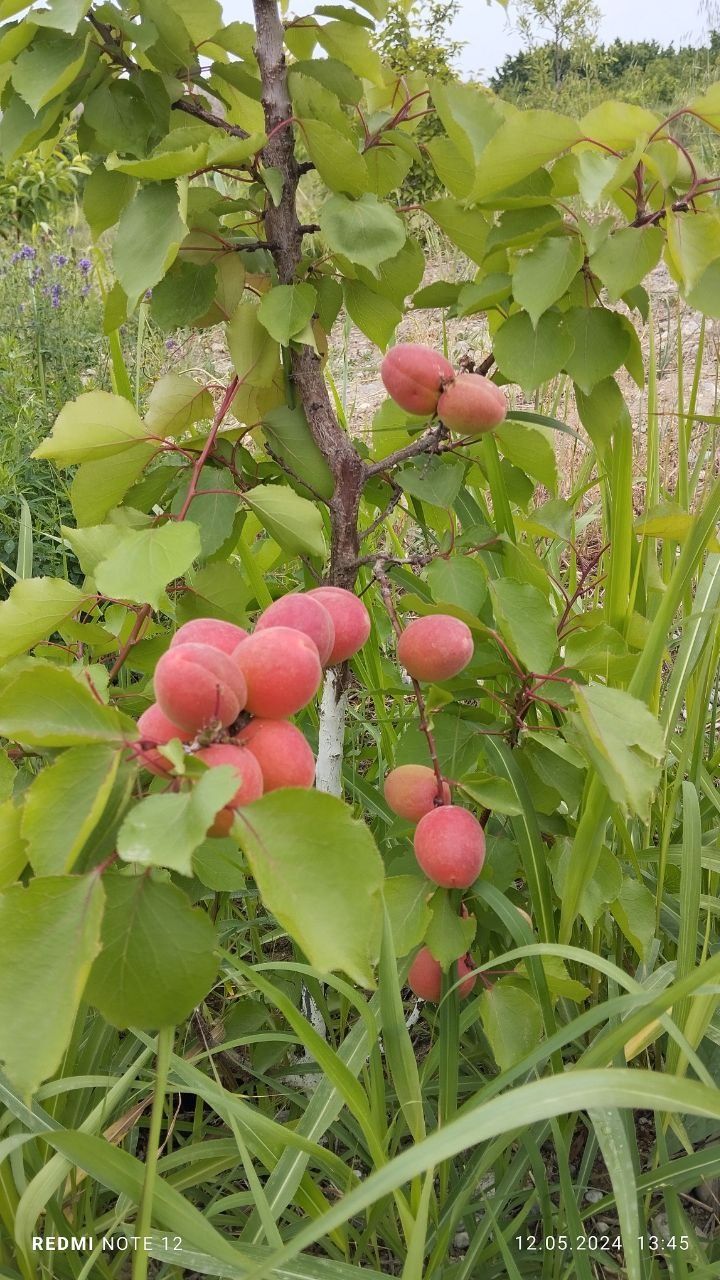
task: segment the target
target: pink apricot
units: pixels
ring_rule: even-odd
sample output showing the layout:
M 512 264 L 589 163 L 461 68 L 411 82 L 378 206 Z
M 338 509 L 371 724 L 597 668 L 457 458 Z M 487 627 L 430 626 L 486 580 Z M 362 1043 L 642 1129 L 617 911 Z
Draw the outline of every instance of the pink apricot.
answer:
M 437 412 L 441 421 L 448 429 L 468 435 L 480 435 L 498 426 L 507 415 L 507 400 L 502 390 L 484 376 L 474 373 L 462 373 L 445 390 L 438 401 Z
M 410 764 L 396 767 L 385 778 L 384 793 L 387 804 L 394 813 L 412 822 L 417 822 L 434 808 L 438 793 L 436 776 L 433 769 L 421 765 Z M 443 780 L 443 802 L 449 805 L 451 797 L 450 788 L 447 782 Z
M 371 628 L 371 620 L 367 609 L 362 601 L 352 592 L 340 587 L 328 585 L 313 589 L 306 595 L 320 602 L 330 615 L 334 628 L 335 636 L 334 643 L 327 661 L 327 665 L 335 665 L 352 657 L 367 641 Z
M 256 632 L 240 643 L 232 658 L 244 677 L 247 687 L 247 708 L 253 715 L 268 719 L 285 719 L 306 706 L 316 694 L 323 677 L 317 647 L 305 633 L 291 628 L 277 626 Z
M 434 883 L 447 888 L 467 888 L 474 883 L 481 871 L 485 856 L 485 836 L 482 826 L 468 810 L 452 805 L 445 805 L 434 809 L 421 818 L 414 835 L 414 849 L 417 860 L 422 870 Z
M 199 618 L 192 620 L 180 627 L 173 637 L 170 647 L 191 643 L 206 644 L 231 656 L 238 644 L 249 634 L 245 629 L 229 622 L 211 618 Z
M 255 632 L 274 627 L 281 626 L 299 630 L 308 636 L 316 646 L 322 666 L 327 663 L 335 642 L 335 631 L 333 622 L 329 613 L 320 600 L 312 598 L 309 594 L 291 593 L 274 601 L 260 616 L 255 625 Z
M 263 793 L 263 782 L 262 775 L 258 762 L 249 751 L 231 744 L 214 744 L 197 752 L 197 758 L 203 761 L 208 767 L 231 766 L 239 779 L 240 785 L 227 805 L 218 812 L 207 834 L 213 837 L 222 837 L 227 835 L 232 827 L 235 809 L 259 799 Z
M 408 673 L 418 681 L 435 682 L 447 680 L 460 673 L 468 664 L 473 656 L 474 645 L 471 630 L 463 621 L 448 615 L 436 614 L 413 620 L 405 629 L 398 640 L 397 655 L 398 660 Z
M 415 956 L 409 970 L 407 981 L 409 986 L 417 996 L 436 1003 L 441 999 L 442 989 L 442 967 L 427 947 L 422 947 Z M 475 986 L 476 976 L 472 974 L 472 966 L 468 961 L 468 957 L 462 956 L 457 962 L 457 977 L 462 978 L 470 972 L 471 976 L 461 983 L 458 989 L 461 999 L 469 996 Z
M 142 713 L 137 722 L 141 737 L 140 743 L 133 744 L 132 750 L 141 765 L 152 773 L 164 774 L 172 771 L 172 763 L 152 746 L 142 745 L 153 743 L 158 746 L 166 744 L 174 739 L 178 739 L 182 742 L 191 741 L 192 735 L 171 722 L 163 712 L 157 703 L 153 703 Z
M 284 787 L 310 788 L 313 784 L 315 775 L 315 758 L 308 742 L 303 734 L 295 725 L 283 720 L 254 719 L 237 734 L 235 741 L 252 753 L 260 765 L 265 793 Z
M 233 659 L 220 650 L 205 644 L 189 643 L 169 648 L 157 663 L 154 676 L 155 695 L 162 711 L 174 723 L 192 733 L 216 723 L 224 727 L 233 722 L 245 705 L 247 693 L 244 677 Z
M 447 384 L 451 384 L 454 378 L 454 369 L 446 358 L 431 348 L 417 344 L 399 344 L 388 352 L 381 365 L 381 378 L 389 395 L 402 408 L 413 415 L 430 416 L 435 414 L 440 396 Z

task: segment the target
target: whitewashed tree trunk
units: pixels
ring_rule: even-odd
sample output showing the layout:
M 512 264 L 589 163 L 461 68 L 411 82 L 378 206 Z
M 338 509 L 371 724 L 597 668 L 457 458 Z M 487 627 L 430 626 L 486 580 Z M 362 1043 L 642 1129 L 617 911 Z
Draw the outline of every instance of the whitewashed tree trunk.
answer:
M 347 691 L 341 691 L 338 697 L 338 689 L 342 689 L 340 668 L 327 670 L 324 682 L 320 710 L 319 725 L 319 740 L 316 773 L 316 789 L 338 797 L 343 795 L 342 775 L 344 739 L 347 705 Z

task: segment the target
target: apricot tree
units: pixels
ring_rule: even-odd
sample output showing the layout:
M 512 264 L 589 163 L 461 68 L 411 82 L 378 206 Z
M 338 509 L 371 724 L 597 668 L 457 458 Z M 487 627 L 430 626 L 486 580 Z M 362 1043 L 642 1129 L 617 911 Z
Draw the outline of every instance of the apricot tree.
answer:
M 686 468 L 670 509 L 661 500 L 656 423 L 648 429 L 649 474 L 640 524 L 633 517 L 633 426 L 622 388 L 646 378 L 639 327 L 649 314 L 648 276 L 663 260 L 684 301 L 709 316 L 719 315 L 720 220 L 714 198 L 720 181 L 693 151 L 694 130 L 720 131 L 720 85 L 695 98 L 669 120 L 639 106 L 608 102 L 579 121 L 551 111 L 521 111 L 480 88 L 391 72 L 371 40 L 384 0 L 325 6 L 283 21 L 278 0 L 254 0 L 255 23 L 223 22 L 218 0 L 50 0 L 41 11 L 0 0 L 1 146 L 6 161 L 56 136 L 76 111 L 81 148 L 96 159 L 83 200 L 103 292 L 113 391 L 91 389 L 63 409 L 35 455 L 70 473 L 75 526 L 60 531 L 81 580 L 20 579 L 0 607 L 0 732 L 3 736 L 0 959 L 24 966 L 47 1011 L 39 1034 L 32 1000 L 0 1021 L 0 1060 L 26 1095 L 57 1069 L 83 998 L 115 1026 L 165 1026 L 184 1019 L 208 993 L 218 972 L 217 935 L 199 900 L 242 890 L 249 873 L 266 907 L 321 975 L 337 970 L 371 988 L 383 935 L 404 966 L 421 945 L 416 992 L 450 990 L 473 944 L 484 954 L 531 937 L 522 902 L 542 943 L 563 944 L 609 915 L 641 956 L 648 941 L 646 889 L 632 864 L 633 840 L 607 840 L 619 814 L 646 822 L 675 721 L 657 714 L 669 633 L 698 576 L 720 511 L 720 491 L 711 482 L 712 422 L 694 461 L 707 480 L 698 502 Z M 173 370 L 139 404 L 122 358 L 118 330 L 141 307 L 161 329 L 222 333 L 232 367 L 223 385 Z M 327 355 L 341 311 L 371 340 L 389 395 L 363 436 L 332 378 Z M 485 349 L 461 354 L 394 342 L 401 321 L 439 311 L 446 318 L 487 317 Z M 551 1034 L 553 1002 L 569 979 L 536 963 L 516 976 L 526 1027 Z M 433 111 L 443 131 L 424 145 L 444 190 L 418 210 L 399 205 L 396 192 L 418 158 L 417 127 Z M 709 603 L 684 633 L 669 705 L 676 717 L 710 633 L 716 576 L 703 586 Z M 421 215 L 431 221 L 469 268 L 426 285 Z M 342 761 L 350 682 L 361 709 L 378 729 L 356 772 Z M 587 453 L 576 493 L 561 496 L 553 440 L 560 431 Z M 610 543 L 584 549 L 580 495 L 594 485 Z M 586 435 L 563 422 L 562 395 L 573 401 Z M 485 988 L 481 1000 L 491 1043 L 498 1047 Z M 555 381 L 563 390 L 540 404 L 540 389 Z M 149 929 L 156 945 L 135 967 Z

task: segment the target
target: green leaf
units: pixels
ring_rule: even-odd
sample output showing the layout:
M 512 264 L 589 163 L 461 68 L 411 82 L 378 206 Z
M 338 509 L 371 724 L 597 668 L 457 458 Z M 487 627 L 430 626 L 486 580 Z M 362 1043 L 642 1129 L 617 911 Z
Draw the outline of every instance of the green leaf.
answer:
M 429 901 L 432 894 L 432 888 L 424 878 L 412 875 L 400 875 L 386 878 L 384 888 L 384 898 L 391 925 L 395 952 L 398 957 L 405 957 L 424 939 L 431 916 Z
M 375 274 L 380 263 L 398 253 L 406 239 L 406 230 L 402 221 L 389 206 L 380 202 L 375 195 L 367 194 L 354 201 L 336 193 L 327 200 L 321 210 L 319 220 L 323 237 L 331 250 L 368 269 Z
M 50 636 L 65 619 L 82 608 L 87 601 L 87 595 L 72 584 L 60 578 L 22 579 L 14 584 L 7 599 L 0 603 L 0 663 L 25 652 Z
M 476 921 L 472 916 L 462 917 L 452 902 L 449 894 L 441 889 L 434 894 L 431 905 L 431 920 L 425 936 L 425 941 L 432 954 L 446 973 L 453 962 L 466 954 L 472 942 L 476 928 Z
M 45 877 L 32 880 L 28 887 L 13 886 L 0 895 L 0 968 L 4 978 L 0 995 L 0 1057 L 5 1073 L 26 1099 L 59 1067 L 70 1036 L 92 961 L 98 952 L 104 896 L 101 878 L 94 874 L 87 877 Z
M 206 387 L 186 374 L 168 373 L 159 379 L 150 392 L 145 415 L 145 427 L 148 432 L 160 437 L 177 437 L 190 428 L 195 422 L 213 417 L 213 400 Z
M 233 475 L 226 469 L 213 466 L 202 467 L 198 481 L 198 495 L 193 499 L 190 511 L 193 523 L 199 530 L 202 557 L 208 558 L 218 551 L 232 534 L 240 503 L 240 494 L 235 490 Z M 181 487 L 174 498 L 172 507 L 173 513 L 179 513 L 186 498 L 190 480 L 188 484 Z
M 576 743 L 600 775 L 612 799 L 630 813 L 645 814 L 657 784 L 665 748 L 662 729 L 645 704 L 627 692 L 592 682 L 585 686 L 575 685 L 576 712 L 571 712 L 569 718 L 576 731 Z
M 648 138 L 661 123 L 661 117 L 643 107 L 619 101 L 605 101 L 585 115 L 580 122 L 582 134 L 590 139 L 615 149 L 623 150 L 635 148 L 644 138 Z
M 334 490 L 334 481 L 328 465 L 313 438 L 306 418 L 301 408 L 290 409 L 286 406 L 279 406 L 266 414 L 263 420 L 263 429 L 268 443 L 273 451 L 301 480 L 306 482 L 310 490 L 329 500 Z
M 513 293 L 516 300 L 528 313 L 535 327 L 542 314 L 566 292 L 583 263 L 584 251 L 579 237 L 549 237 L 517 261 L 513 274 Z
M 217 286 L 217 267 L 211 262 L 201 265 L 182 260 L 176 260 L 168 272 L 152 292 L 151 314 L 160 329 L 166 332 L 191 325 L 206 314 L 214 299 Z
M 452 555 L 447 558 L 435 560 L 427 567 L 426 578 L 436 604 L 452 604 L 473 615 L 477 616 L 487 596 L 487 585 L 485 573 L 480 564 L 470 556 L 460 555 Z
M 122 396 L 102 391 L 91 391 L 80 395 L 77 399 L 66 403 L 54 423 L 51 434 L 33 452 L 32 457 L 50 459 L 63 467 L 90 460 L 110 457 L 145 440 L 147 433 L 134 407 Z
M 482 993 L 480 1014 L 484 1030 L 497 1064 L 502 1071 L 508 1070 L 536 1046 L 542 1035 L 543 1022 L 540 1008 L 533 996 L 522 988 L 501 979 Z
M 566 370 L 585 394 L 589 394 L 597 384 L 612 374 L 625 361 L 630 345 L 630 339 L 619 315 L 604 308 L 575 307 L 565 313 L 564 324 L 574 343 L 573 351 L 565 363 Z
M 222 7 L 219 0 L 171 0 L 169 7 L 182 21 L 194 45 L 198 45 L 211 40 L 221 27 L 223 16 Z
M 608 197 L 609 192 L 615 189 L 622 161 L 620 157 L 603 153 L 590 146 L 575 155 L 577 180 L 580 194 L 584 203 L 594 208 Z
M 290 70 L 290 84 L 296 75 L 304 75 L 316 80 L 346 104 L 354 106 L 361 100 L 363 93 L 362 82 L 345 63 L 333 58 L 326 57 L 312 60 L 306 59 L 299 59 L 292 63 Z
M 689 103 L 689 110 L 695 115 L 701 118 L 715 130 L 720 130 L 720 82 L 712 83 L 706 92 L 695 98 Z
M 512 186 L 572 146 L 582 135 L 580 127 L 571 117 L 544 110 L 519 111 L 506 119 L 489 140 L 481 155 L 468 199 L 471 204 L 491 194 Z
M 317 39 L 329 55 L 351 67 L 357 75 L 379 86 L 383 85 L 385 73 L 378 53 L 371 47 L 367 30 L 345 21 L 332 21 L 317 28 Z
M 450 508 L 458 496 L 463 485 L 466 465 L 460 460 L 455 458 L 445 459 L 431 456 L 414 459 L 400 468 L 395 475 L 396 482 L 403 491 L 421 500 L 443 508 Z
M 72 480 L 70 495 L 73 510 L 78 526 L 94 526 L 102 523 L 110 511 L 118 505 L 138 479 L 155 454 L 156 446 L 151 443 L 137 445 L 133 448 L 107 458 L 83 463 L 79 466 Z
M 126 817 L 118 833 L 117 850 L 123 860 L 146 866 L 166 867 L 188 877 L 193 873 L 192 855 L 204 841 L 217 813 L 231 799 L 238 787 L 237 773 L 226 765 L 208 771 L 194 783 L 190 792 L 174 795 L 152 795 L 140 801 Z
M 271 384 L 280 363 L 278 345 L 260 322 L 258 306 L 251 302 L 243 302 L 238 307 L 226 329 L 228 346 L 235 371 L 243 384 L 261 387 Z
M 136 877 L 113 873 L 103 877 L 107 900 L 102 932 L 102 949 L 92 968 L 85 993 L 88 1000 L 99 1009 L 105 1019 L 117 1027 L 137 1026 L 150 1029 L 182 1022 L 209 991 L 217 971 L 214 929 L 206 913 L 191 906 L 183 892 L 170 883 L 155 881 L 145 874 Z
M 283 485 L 263 485 L 255 486 L 244 494 L 244 501 L 254 512 L 272 538 L 284 549 L 293 553 L 324 557 L 326 550 L 324 527 L 321 513 L 314 504 Z
M 720 214 L 713 210 L 695 212 L 689 218 L 686 214 L 669 213 L 666 222 L 668 247 L 686 289 L 690 290 L 699 283 L 708 267 L 720 258 Z
M 132 198 L 136 188 L 136 181 L 124 174 L 115 172 L 111 173 L 99 164 L 86 179 L 83 190 L 83 212 L 95 240 L 106 230 L 117 223 L 122 211 Z
M 116 151 L 138 156 L 144 155 L 153 129 L 153 115 L 135 78 L 105 80 L 89 95 L 84 108 L 83 120 L 93 131 L 99 147 L 107 154 Z M 125 184 L 131 181 L 128 175 L 123 175 Z M 117 217 L 107 225 L 114 225 Z M 108 176 L 104 169 L 98 171 Z M 107 183 L 107 191 L 112 190 Z
M 642 282 L 658 263 L 664 243 L 663 231 L 656 227 L 620 229 L 606 241 L 589 259 L 590 268 L 600 279 L 607 290 L 611 301 L 616 302 L 628 291 Z
M 113 250 L 113 261 L 118 279 L 133 308 L 142 295 L 162 278 L 176 257 L 179 247 L 188 230 L 180 215 L 178 192 L 173 182 L 144 185 L 123 212 L 116 235 Z
M 387 348 L 403 316 L 403 310 L 389 298 L 372 290 L 360 281 L 345 280 L 343 288 L 345 305 L 352 320 L 363 333 L 383 351 Z
M 310 963 L 322 973 L 341 969 L 353 980 L 368 988 L 374 985 L 372 966 L 378 959 L 382 926 L 383 864 L 368 827 L 337 798 L 317 791 L 286 789 L 266 795 L 248 809 L 239 811 L 232 833 L 245 852 L 264 903 L 305 952 Z
M 529 314 L 521 311 L 505 321 L 494 336 L 493 350 L 499 369 L 509 381 L 517 382 L 526 393 L 532 392 L 543 383 L 555 376 L 566 364 L 573 350 L 573 337 L 563 323 L 563 317 L 551 312 L 543 314 L 534 328 Z
M 182 577 L 201 553 L 200 536 L 197 526 L 186 521 L 182 523 L 168 523 L 162 526 L 139 530 L 123 530 L 114 549 L 98 565 L 94 575 L 98 590 L 111 598 L 152 605 L 155 610 L 160 608 L 166 586 L 176 578 Z
M 480 160 L 489 141 L 502 124 L 504 104 L 474 86 L 466 85 L 453 80 L 447 81 L 436 79 L 431 82 L 432 100 L 441 121 L 466 170 L 473 171 Z
M 57 747 L 109 743 L 120 745 L 137 737 L 136 724 L 117 710 L 99 703 L 84 679 L 77 679 L 67 668 L 56 668 L 39 662 L 24 670 L 0 690 L 0 735 L 30 745 Z
M 649 889 L 643 884 L 631 879 L 627 878 L 623 881 L 621 890 L 616 900 L 610 904 L 610 910 L 623 933 L 642 959 L 646 958 L 651 943 L 655 935 L 655 900 Z
M 30 46 L 23 51 L 16 60 L 12 74 L 12 82 L 17 92 L 35 115 L 68 87 L 79 73 L 83 65 L 89 40 L 89 34 L 85 39 L 75 38 L 57 32 L 40 30 L 35 36 Z
M 463 778 L 460 784 L 462 791 L 468 794 L 477 805 L 510 816 L 519 816 L 523 811 L 522 806 L 518 800 L 516 794 L 509 781 L 489 774 L 473 774 Z
M 332 191 L 355 197 L 367 192 L 371 184 L 366 161 L 349 139 L 324 121 L 305 118 L 298 122 L 310 158 L 324 184 Z
M 614 378 L 609 377 L 596 384 L 588 396 L 584 395 L 580 388 L 576 387 L 576 401 L 581 421 L 590 436 L 599 456 L 602 457 L 610 445 L 617 427 L 624 422 L 629 423 L 629 412 L 620 388 Z
M 27 844 L 27 856 L 36 875 L 42 876 L 66 874 L 70 872 L 87 839 L 99 821 L 113 787 L 120 761 L 120 753 L 111 747 L 92 746 L 72 748 L 61 754 L 55 762 L 41 772 L 27 791 L 23 808 L 21 833 Z
M 536 587 L 508 578 L 499 578 L 489 583 L 496 625 L 511 650 L 529 672 L 544 674 L 552 670 L 553 659 L 557 651 L 556 619 L 545 596 Z
M 9 799 L 0 805 L 0 890 L 16 882 L 27 863 L 27 851 L 21 835 L 21 821 L 22 811 Z
M 512 411 L 509 412 L 509 420 L 495 429 L 494 434 L 502 454 L 507 460 L 543 485 L 551 493 L 557 493 L 558 477 L 556 456 L 551 440 L 542 431 L 524 424 L 520 431 L 512 420 Z
M 317 295 L 312 285 L 305 283 L 291 285 L 276 285 L 265 294 L 257 307 L 257 318 L 274 340 L 284 346 L 288 346 L 291 339 L 296 338 L 305 330 L 312 317 L 316 307 Z
M 32 20 L 33 25 L 49 27 L 63 31 L 70 35 L 74 35 L 90 7 L 92 0 L 46 0 L 47 8 L 33 11 Z
M 592 877 L 584 885 L 577 910 L 585 921 L 589 929 L 593 929 L 606 907 L 617 898 L 621 891 L 623 880 L 622 870 L 616 856 L 604 845 Z M 561 840 L 549 854 L 549 859 L 555 892 L 561 900 L 564 894 L 572 846 L 568 840 Z
M 461 201 L 448 198 L 441 198 L 424 203 L 424 210 L 441 229 L 451 242 L 464 252 L 476 264 L 481 265 L 485 255 L 486 243 L 489 231 L 489 223 L 483 214 L 476 210 L 468 209 Z

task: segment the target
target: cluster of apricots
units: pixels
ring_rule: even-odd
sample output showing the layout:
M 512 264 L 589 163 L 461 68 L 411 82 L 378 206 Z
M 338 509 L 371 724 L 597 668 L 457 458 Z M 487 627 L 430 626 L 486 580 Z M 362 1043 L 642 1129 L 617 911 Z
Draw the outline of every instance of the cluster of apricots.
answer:
M 468 436 L 480 435 L 500 425 L 507 413 L 507 402 L 503 391 L 492 381 L 480 374 L 468 372 L 456 373 L 449 361 L 433 349 L 417 344 L 399 344 L 388 352 L 381 365 L 381 376 L 387 392 L 396 403 L 407 412 L 422 417 L 436 417 L 450 430 Z
M 414 843 L 415 857 L 424 874 L 437 885 L 449 889 L 468 889 L 481 872 L 485 856 L 485 835 L 481 823 L 467 810 L 452 803 L 450 786 L 447 780 L 438 778 L 434 770 L 423 765 L 406 764 L 392 770 L 385 779 L 384 794 L 389 807 L 395 814 L 415 824 Z M 464 622 L 449 615 L 438 614 L 417 618 L 402 631 L 397 646 L 398 661 L 413 679 L 419 682 L 434 682 L 448 680 L 459 674 L 471 661 L 474 646 L 471 631 Z M 408 974 L 408 984 L 417 995 L 432 1001 L 440 1000 L 442 985 L 442 968 L 426 946 L 414 958 Z M 469 974 L 459 985 L 460 996 L 468 996 L 475 985 L 470 956 L 459 958 L 457 969 L 459 980 Z
M 228 806 L 219 812 L 208 834 L 218 837 L 229 833 L 235 810 L 280 787 L 313 787 L 316 760 L 304 735 L 290 719 L 312 701 L 320 686 L 324 668 L 347 660 L 365 644 L 370 631 L 370 617 L 362 601 L 344 588 L 325 586 L 303 593 L 291 593 L 275 601 L 259 616 L 252 634 L 234 624 L 210 618 L 196 619 L 179 628 L 154 670 L 155 701 L 137 720 L 141 738 L 134 751 L 143 767 L 156 774 L 172 773 L 172 763 L 158 748 L 177 738 L 208 767 L 230 765 L 237 774 L 238 788 Z

